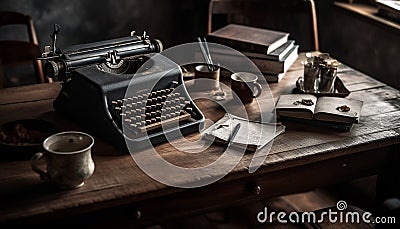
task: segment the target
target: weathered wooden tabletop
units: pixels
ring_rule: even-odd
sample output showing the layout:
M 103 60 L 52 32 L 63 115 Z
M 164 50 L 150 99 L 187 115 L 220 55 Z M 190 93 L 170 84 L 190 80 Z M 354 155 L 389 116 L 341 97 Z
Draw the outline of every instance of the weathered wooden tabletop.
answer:
M 253 187 L 260 187 L 262 197 L 268 197 L 305 190 L 379 172 L 388 163 L 389 155 L 398 150 L 400 139 L 400 92 L 360 72 L 342 65 L 338 75 L 352 93 L 347 97 L 364 101 L 360 123 L 353 126 L 351 132 L 340 132 L 333 130 L 293 123 L 286 123 L 286 132 L 276 138 L 269 154 L 260 169 L 250 175 L 247 169 L 254 154 L 246 154 L 232 172 L 217 183 L 202 188 L 184 189 L 169 187 L 151 179 L 138 168 L 129 154 L 122 154 L 101 139 L 96 138 L 96 143 L 93 152 L 96 169 L 94 174 L 81 188 L 72 190 L 60 190 L 40 181 L 38 175 L 33 172 L 30 166 L 30 161 L 0 161 L 0 222 L 24 219 L 38 221 L 54 219 L 123 206 L 133 206 L 141 211 L 142 219 L 151 220 L 156 217 L 194 211 L 198 209 L 208 209 L 259 196 Z M 58 83 L 18 87 L 0 90 L 0 124 L 15 120 L 37 118 L 52 122 L 62 130 L 85 130 L 53 110 L 52 103 L 61 87 Z M 198 167 L 212 162 L 220 156 L 224 146 L 213 146 L 199 154 L 187 154 L 174 149 L 170 144 L 166 143 L 155 147 L 164 159 L 183 167 Z M 301 54 L 299 59 L 291 67 L 281 82 L 269 85 L 275 100 L 281 94 L 292 93 L 296 80 L 303 72 L 301 61 L 305 56 Z M 202 101 L 196 103 L 208 119 L 216 120 L 224 114 L 216 104 Z M 253 104 L 246 107 L 249 113 L 256 112 Z M 187 139 L 198 139 L 199 133 L 187 136 Z

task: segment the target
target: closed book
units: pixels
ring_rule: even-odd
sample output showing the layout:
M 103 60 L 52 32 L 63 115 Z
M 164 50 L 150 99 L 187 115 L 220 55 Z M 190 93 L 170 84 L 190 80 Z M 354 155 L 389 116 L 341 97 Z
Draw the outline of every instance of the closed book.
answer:
M 263 73 L 277 74 L 286 72 L 295 61 L 298 57 L 298 50 L 299 46 L 295 45 L 291 50 L 282 60 L 277 61 L 260 58 L 250 58 L 250 59 L 260 70 Z
M 287 42 L 288 40 L 289 33 L 272 30 L 258 28 L 234 24 L 230 24 L 220 29 L 210 33 L 207 35 L 208 41 L 209 41 L 225 45 L 240 51 L 244 51 L 260 53 L 268 54 L 270 53 Z
M 272 83 L 277 83 L 281 81 L 281 80 L 285 75 L 285 73 L 274 74 L 270 73 L 263 73 L 263 75 L 267 82 Z
M 292 49 L 295 43 L 295 41 L 293 40 L 288 40 L 287 42 L 270 53 L 268 54 L 259 53 L 249 52 L 243 52 L 247 57 L 252 58 L 256 58 L 274 60 L 282 60 Z
M 386 11 L 389 12 L 400 14 L 400 2 L 395 0 L 377 0 L 376 3 L 378 7 L 379 10 L 381 10 L 381 9 Z
M 285 117 L 283 116 L 279 118 L 280 121 L 285 122 L 300 123 L 306 125 L 310 125 L 314 126 L 327 128 L 336 130 L 338 131 L 349 132 L 353 126 L 353 123 L 347 123 L 331 122 L 314 120 L 304 119 L 292 117 Z
M 377 0 L 376 2 L 378 9 L 378 14 L 386 18 L 394 20 L 398 22 L 400 22 L 400 3 L 399 1 L 387 0 Z
M 399 23 L 400 23 L 400 13 L 396 12 L 392 12 L 384 9 L 379 9 L 378 12 L 379 15 L 388 19 L 393 20 Z
M 253 62 L 260 72 L 267 75 L 278 75 L 287 71 L 288 68 L 294 63 L 298 56 L 298 45 L 295 45 L 292 49 L 282 60 L 278 61 L 271 60 L 259 58 L 249 58 L 243 55 L 238 52 L 233 52 L 230 50 L 219 49 L 215 49 L 211 50 L 211 56 L 214 63 L 220 63 L 226 66 L 245 66 L 244 64 L 246 60 Z M 199 53 L 197 58 L 202 58 Z

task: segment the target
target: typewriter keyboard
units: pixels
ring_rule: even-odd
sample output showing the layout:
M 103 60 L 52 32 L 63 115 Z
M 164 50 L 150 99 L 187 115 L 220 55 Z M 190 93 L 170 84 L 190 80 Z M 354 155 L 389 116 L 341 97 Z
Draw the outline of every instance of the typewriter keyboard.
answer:
M 115 113 L 119 118 L 121 123 L 129 127 L 135 134 L 140 135 L 150 131 L 155 130 L 163 126 L 178 122 L 189 120 L 195 115 L 192 109 L 190 101 L 177 90 L 173 91 L 178 83 L 174 80 L 169 88 L 163 89 L 150 92 L 151 91 L 146 91 L 132 97 L 121 99 L 116 99 L 111 102 Z

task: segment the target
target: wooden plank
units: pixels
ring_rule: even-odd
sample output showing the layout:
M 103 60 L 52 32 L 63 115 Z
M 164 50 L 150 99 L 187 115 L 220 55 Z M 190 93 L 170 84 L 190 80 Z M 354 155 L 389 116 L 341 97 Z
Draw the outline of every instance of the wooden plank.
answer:
M 0 105 L 15 103 L 19 103 L 32 101 L 36 101 L 50 99 L 54 99 L 60 91 L 61 87 L 61 83 L 47 83 L 45 84 L 37 84 L 18 87 L 5 88 L 0 90 Z
M 53 116 L 55 115 L 48 113 L 54 110 L 52 106 L 53 99 L 47 99 L 45 100 L 40 100 L 29 102 L 18 103 L 14 103 L 6 105 L 0 105 L 0 119 L 0 124 L 2 124 L 11 121 L 22 119 L 46 119 L 50 118 L 49 116 Z M 8 113 L 14 115 L 5 115 Z

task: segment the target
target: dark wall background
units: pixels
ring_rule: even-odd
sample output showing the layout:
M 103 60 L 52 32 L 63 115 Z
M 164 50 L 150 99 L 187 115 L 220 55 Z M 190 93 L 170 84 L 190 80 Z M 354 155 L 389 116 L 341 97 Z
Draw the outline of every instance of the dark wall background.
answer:
M 54 23 L 61 24 L 61 33 L 58 42 L 58 47 L 62 48 L 70 45 L 97 41 L 129 35 L 130 31 L 134 30 L 141 34 L 145 29 L 151 38 L 157 38 L 163 41 L 165 47 L 168 47 L 185 42 L 195 41 L 197 36 L 204 36 L 206 33 L 208 0 L 93 0 L 48 0 L 44 1 L 32 0 L 0 0 L 0 10 L 6 10 L 17 11 L 30 15 L 33 19 L 35 24 L 40 45 L 42 47 L 51 41 L 50 36 Z
M 205 36 L 207 27 L 207 14 L 209 0 L 82 0 L 0 0 L 0 10 L 12 10 L 31 15 L 36 26 L 40 47 L 50 43 L 50 36 L 54 22 L 63 26 L 57 43 L 60 48 L 72 45 L 114 38 L 129 35 L 130 31 L 135 30 L 141 34 L 145 29 L 151 37 L 160 39 L 166 48 L 183 43 L 196 41 L 196 36 Z M 396 87 L 400 88 L 398 61 L 400 57 L 399 31 L 388 30 L 378 24 L 369 21 L 359 16 L 347 13 L 333 6 L 333 0 L 315 0 L 317 8 L 320 44 L 320 50 L 331 54 L 346 64 L 356 69 Z M 0 38 L 4 35 L 9 35 L 6 30 L 0 30 Z
M 320 47 L 321 51 L 327 52 L 349 66 L 375 78 L 392 86 L 400 89 L 400 68 L 399 64 L 400 54 L 400 30 L 384 24 L 348 10 L 335 6 L 333 0 L 316 0 L 318 11 L 320 43 Z M 369 3 L 373 6 L 372 0 L 358 0 L 357 2 Z

